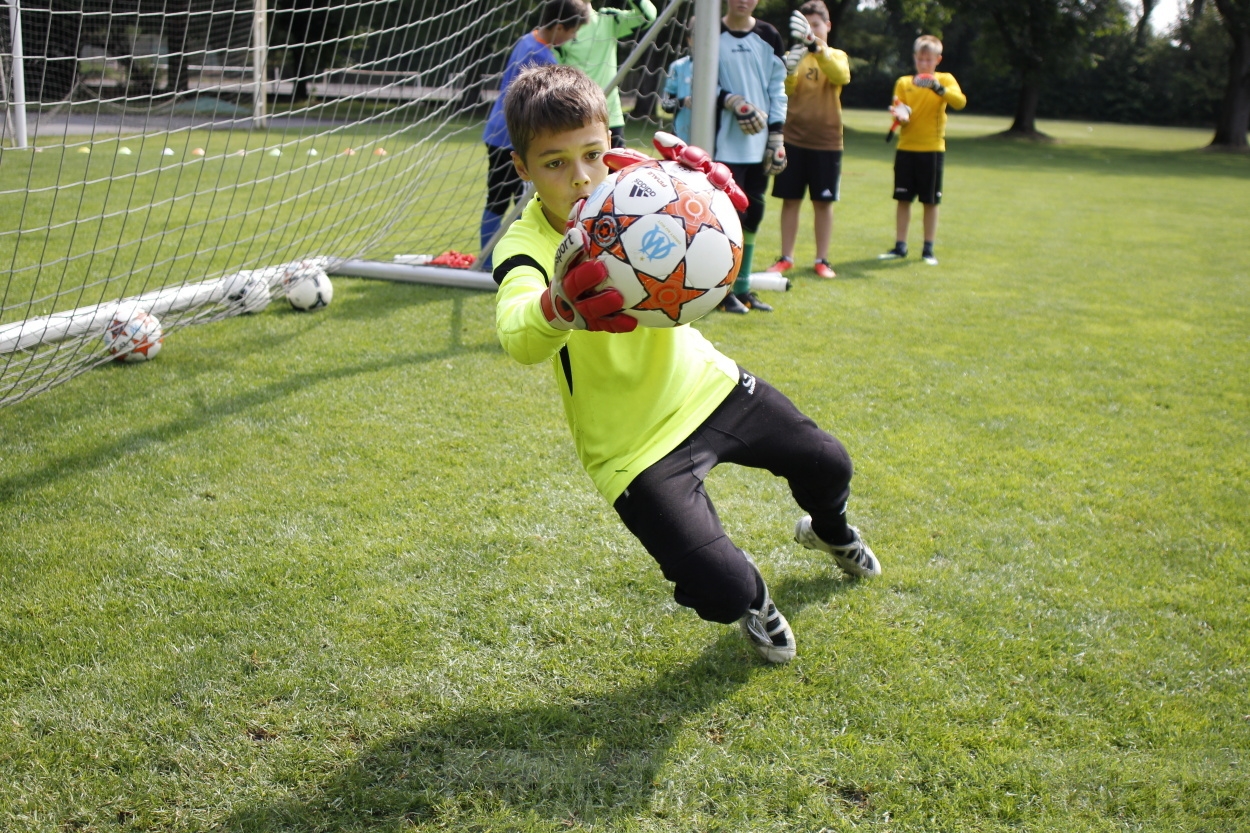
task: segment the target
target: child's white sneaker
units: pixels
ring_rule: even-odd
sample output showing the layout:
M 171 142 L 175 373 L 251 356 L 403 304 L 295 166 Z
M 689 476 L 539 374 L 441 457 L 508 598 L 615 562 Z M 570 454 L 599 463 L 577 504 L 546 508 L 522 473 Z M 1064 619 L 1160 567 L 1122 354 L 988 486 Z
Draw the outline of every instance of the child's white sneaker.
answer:
M 777 609 L 765 587 L 763 604 L 759 610 L 749 609 L 739 622 L 743 634 L 763 658 L 772 663 L 786 663 L 796 656 L 796 644 L 794 635 L 786 619 Z
M 857 528 L 849 527 L 854 537 L 851 543 L 843 545 L 834 545 L 826 543 L 812 529 L 810 515 L 805 515 L 797 522 L 795 530 L 795 541 L 808 549 L 818 550 L 831 554 L 840 568 L 850 575 L 860 577 L 875 577 L 881 575 L 881 566 L 871 549 L 863 541 Z

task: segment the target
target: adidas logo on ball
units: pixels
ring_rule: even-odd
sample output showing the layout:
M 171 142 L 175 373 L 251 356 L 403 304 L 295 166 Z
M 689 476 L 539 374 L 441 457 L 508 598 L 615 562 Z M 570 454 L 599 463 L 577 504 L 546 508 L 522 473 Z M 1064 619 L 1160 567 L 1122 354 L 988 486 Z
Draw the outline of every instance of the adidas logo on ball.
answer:
M 630 193 L 630 197 L 654 197 L 657 195 L 655 191 L 642 182 L 636 180 L 631 188 Z

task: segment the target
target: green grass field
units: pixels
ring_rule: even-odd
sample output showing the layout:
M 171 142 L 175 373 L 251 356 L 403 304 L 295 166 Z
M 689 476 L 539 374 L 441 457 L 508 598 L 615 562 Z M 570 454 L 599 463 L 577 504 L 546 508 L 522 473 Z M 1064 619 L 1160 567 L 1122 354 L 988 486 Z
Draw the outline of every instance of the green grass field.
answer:
M 313 255 L 347 257 L 369 252 L 383 260 L 392 254 L 475 246 L 481 204 L 463 201 L 485 178 L 485 161 L 478 139 L 481 127 L 451 121 L 434 126 L 415 122 L 301 130 L 180 132 L 76 139 L 67 145 L 44 140 L 37 155 L 25 150 L 0 150 L 0 263 L 13 265 L 0 300 L 0 325 L 152 290 Z
M 851 514 L 884 563 L 882 579 L 855 584 L 789 539 L 797 513 L 784 484 L 754 470 L 718 468 L 708 482 L 730 534 L 755 556 L 798 636 L 799 658 L 783 668 L 763 665 L 732 628 L 704 623 L 675 604 L 658 570 L 593 490 L 574 457 L 548 367 L 519 367 L 498 348 L 489 294 L 340 279 L 328 310 L 301 315 L 274 303 L 265 313 L 175 331 L 154 363 L 100 368 L 0 414 L 0 829 L 7 831 L 951 831 L 1250 831 L 1250 209 L 1250 159 L 1200 153 L 1206 132 L 1044 122 L 1061 142 L 1038 146 L 984 139 L 1006 120 L 953 116 L 936 267 L 875 260 L 893 242 L 890 159 L 882 114 L 852 113 L 833 251 L 839 279 L 823 282 L 802 268 L 772 315 L 710 316 L 698 327 L 726 353 L 776 385 L 847 444 L 857 465 Z M 771 203 L 759 244 L 761 266 L 776 254 L 778 205 Z M 810 213 L 804 211 L 799 264 L 811 263 Z

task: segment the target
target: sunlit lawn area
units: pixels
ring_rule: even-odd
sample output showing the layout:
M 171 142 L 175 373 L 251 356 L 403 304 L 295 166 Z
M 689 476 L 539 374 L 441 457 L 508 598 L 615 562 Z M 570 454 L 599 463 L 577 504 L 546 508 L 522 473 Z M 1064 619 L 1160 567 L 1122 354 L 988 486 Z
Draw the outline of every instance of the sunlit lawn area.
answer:
M 876 259 L 894 240 L 885 114 L 852 111 L 835 232 L 835 281 L 815 279 L 807 210 L 792 291 L 773 294 L 775 314 L 713 315 L 696 325 L 727 354 L 780 388 L 848 445 L 857 467 L 850 513 L 884 563 L 880 580 L 854 583 L 790 538 L 797 511 L 785 485 L 756 470 L 718 468 L 707 483 L 729 532 L 756 558 L 796 632 L 800 656 L 784 668 L 763 665 L 732 628 L 705 623 L 672 602 L 669 585 L 579 470 L 548 367 L 519 367 L 498 348 L 490 294 L 337 278 L 331 307 L 303 315 L 276 303 L 263 313 L 175 331 L 154 363 L 100 368 L 0 414 L 0 829 L 8 831 L 712 831 L 1233 831 L 1250 829 L 1250 487 L 1250 209 L 1250 159 L 1202 153 L 1206 132 L 1043 121 L 1059 142 L 1035 146 L 984 139 L 1008 120 L 953 115 L 936 266 Z M 778 254 L 777 203 L 770 203 L 756 261 Z

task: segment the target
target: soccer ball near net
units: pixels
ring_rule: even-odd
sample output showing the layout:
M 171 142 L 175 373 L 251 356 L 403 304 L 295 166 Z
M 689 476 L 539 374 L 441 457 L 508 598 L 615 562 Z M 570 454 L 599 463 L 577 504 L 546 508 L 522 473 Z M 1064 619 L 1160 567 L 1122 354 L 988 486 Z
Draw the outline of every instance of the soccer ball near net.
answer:
M 225 302 L 229 308 L 236 312 L 244 314 L 256 313 L 262 311 L 270 303 L 269 285 L 265 279 L 255 274 L 243 273 L 227 280 Z
M 157 318 L 139 307 L 129 309 L 119 309 L 105 329 L 104 340 L 109 353 L 118 361 L 132 363 L 150 360 L 158 354 L 163 344 L 163 331 Z
M 331 302 L 333 295 L 333 286 L 325 271 L 314 263 L 309 261 L 301 261 L 288 269 L 283 277 L 282 283 L 287 299 L 292 307 L 301 311 L 310 311 L 323 308 Z
M 705 175 L 668 160 L 655 160 L 634 165 L 609 176 L 584 203 L 574 220 L 586 231 L 591 242 L 589 256 L 605 263 L 608 277 L 604 284 L 622 292 L 625 313 L 647 327 L 671 327 L 695 321 L 715 308 L 730 290 L 741 265 L 743 236 L 738 214 L 728 196 L 710 183 Z

